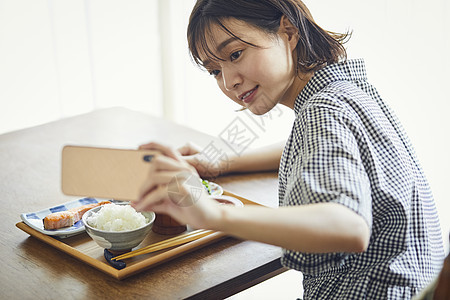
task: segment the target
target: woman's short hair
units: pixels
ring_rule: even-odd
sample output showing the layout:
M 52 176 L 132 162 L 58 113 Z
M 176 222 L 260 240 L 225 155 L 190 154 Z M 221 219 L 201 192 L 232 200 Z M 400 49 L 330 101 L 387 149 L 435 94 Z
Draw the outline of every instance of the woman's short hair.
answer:
M 188 42 L 191 56 L 195 63 L 202 67 L 201 53 L 209 60 L 223 60 L 215 55 L 208 45 L 213 42 L 211 29 L 213 24 L 219 25 L 230 35 L 251 46 L 258 46 L 249 43 L 237 36 L 224 25 L 224 20 L 232 18 L 246 22 L 270 34 L 276 34 L 279 28 L 281 19 L 283 15 L 298 29 L 299 37 L 296 49 L 297 55 L 296 71 L 304 73 L 315 71 L 326 65 L 346 60 L 346 51 L 343 45 L 347 40 L 349 33 L 342 34 L 326 31 L 316 24 L 311 14 L 302 1 L 298 0 L 198 0 L 191 13 L 187 32 Z

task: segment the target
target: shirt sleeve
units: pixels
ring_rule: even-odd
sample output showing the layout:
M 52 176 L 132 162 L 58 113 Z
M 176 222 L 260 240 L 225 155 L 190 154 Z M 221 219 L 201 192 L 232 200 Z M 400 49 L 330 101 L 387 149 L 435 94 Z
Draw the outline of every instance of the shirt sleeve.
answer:
M 291 171 L 287 179 L 287 183 L 284 203 L 288 205 L 300 205 L 329 202 L 341 204 L 351 209 L 364 218 L 371 230 L 372 222 L 372 204 L 370 182 L 363 163 L 364 136 L 364 132 L 356 119 L 346 114 L 345 110 L 334 107 L 323 106 L 312 106 L 304 110 L 296 119 L 294 140 L 298 146 L 297 153 L 291 163 Z

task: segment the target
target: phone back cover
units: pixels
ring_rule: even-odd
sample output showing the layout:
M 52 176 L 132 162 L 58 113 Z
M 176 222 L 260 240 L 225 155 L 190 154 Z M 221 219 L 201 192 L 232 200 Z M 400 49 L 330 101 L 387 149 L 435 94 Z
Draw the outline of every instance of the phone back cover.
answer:
M 152 157 L 158 153 L 150 150 L 138 150 L 116 149 L 75 146 L 64 146 L 62 153 L 62 190 L 64 194 L 76 196 L 104 198 L 120 200 L 137 200 L 139 196 L 139 190 L 146 179 L 148 174 Z

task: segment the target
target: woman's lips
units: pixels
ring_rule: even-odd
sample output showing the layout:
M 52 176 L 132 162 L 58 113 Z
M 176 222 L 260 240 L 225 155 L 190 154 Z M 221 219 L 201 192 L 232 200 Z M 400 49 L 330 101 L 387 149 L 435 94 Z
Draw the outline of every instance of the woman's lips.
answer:
M 259 86 L 256 86 L 256 87 L 240 95 L 239 97 L 242 101 L 246 103 L 250 103 L 253 99 Z

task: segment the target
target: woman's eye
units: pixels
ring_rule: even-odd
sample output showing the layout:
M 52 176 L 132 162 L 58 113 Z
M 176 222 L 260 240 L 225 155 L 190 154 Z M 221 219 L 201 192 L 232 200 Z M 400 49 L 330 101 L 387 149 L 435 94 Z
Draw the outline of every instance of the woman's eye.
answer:
M 233 52 L 230 56 L 230 60 L 233 61 L 239 58 L 242 53 L 242 50 L 238 50 L 240 51 Z
M 215 77 L 216 77 L 220 74 L 220 70 L 212 70 L 208 72 L 210 73 L 209 74 Z

